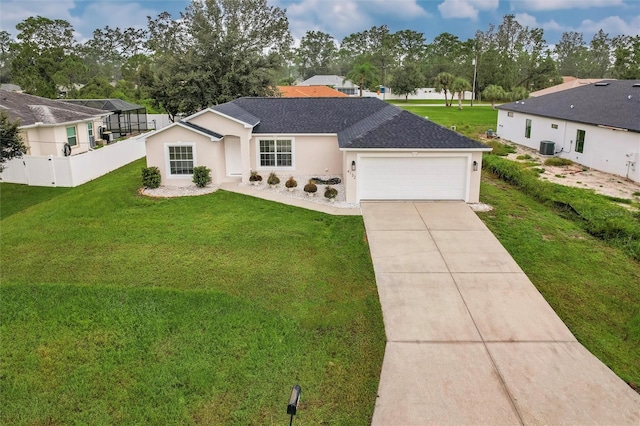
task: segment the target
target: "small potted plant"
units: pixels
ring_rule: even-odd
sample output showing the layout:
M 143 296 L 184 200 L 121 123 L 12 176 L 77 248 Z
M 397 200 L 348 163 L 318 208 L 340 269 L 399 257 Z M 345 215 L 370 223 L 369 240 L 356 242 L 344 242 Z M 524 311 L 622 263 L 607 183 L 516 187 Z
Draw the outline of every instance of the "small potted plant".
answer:
M 292 176 L 285 182 L 285 186 L 288 188 L 289 192 L 292 192 L 297 186 L 297 182 Z
M 309 196 L 313 196 L 317 191 L 317 186 L 314 181 L 313 179 L 310 179 L 308 183 L 304 186 L 304 190 L 307 194 Z
M 338 192 L 336 189 L 328 185 L 324 193 L 325 198 L 327 198 L 330 202 L 334 202 Z
M 267 180 L 267 182 L 270 186 L 271 188 L 275 188 L 280 182 L 280 180 L 276 174 L 275 172 L 271 172 Z
M 250 177 L 249 180 L 253 185 L 259 185 L 262 181 L 263 179 L 261 175 L 259 175 L 257 171 L 251 171 Z

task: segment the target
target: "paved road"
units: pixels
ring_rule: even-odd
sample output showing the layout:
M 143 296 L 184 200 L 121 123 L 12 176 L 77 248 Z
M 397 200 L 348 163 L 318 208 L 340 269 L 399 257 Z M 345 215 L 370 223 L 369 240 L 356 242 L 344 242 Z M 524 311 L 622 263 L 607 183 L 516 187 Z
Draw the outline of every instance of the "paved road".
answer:
M 465 203 L 437 202 L 361 203 L 388 338 L 372 425 L 423 425 L 428 424 L 509 425 L 640 425 L 640 396 L 581 345 L 557 316 L 505 249 Z

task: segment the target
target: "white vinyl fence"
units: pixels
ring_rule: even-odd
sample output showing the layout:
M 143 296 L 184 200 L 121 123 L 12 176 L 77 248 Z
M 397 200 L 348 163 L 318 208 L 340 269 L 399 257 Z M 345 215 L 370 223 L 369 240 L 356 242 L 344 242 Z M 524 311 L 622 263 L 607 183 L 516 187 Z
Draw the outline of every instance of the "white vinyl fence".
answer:
M 33 186 L 72 187 L 78 186 L 119 168 L 146 155 L 144 139 L 141 134 L 138 138 L 132 138 L 109 145 L 99 149 L 68 157 L 42 156 L 34 156 L 26 155 L 19 159 L 13 159 L 5 163 L 5 169 L 0 175 L 0 180 L 4 182 L 24 184 Z
M 147 124 L 149 130 L 154 130 L 163 128 L 168 126 L 173 123 L 169 118 L 168 114 L 147 114 L 147 118 L 148 122 Z

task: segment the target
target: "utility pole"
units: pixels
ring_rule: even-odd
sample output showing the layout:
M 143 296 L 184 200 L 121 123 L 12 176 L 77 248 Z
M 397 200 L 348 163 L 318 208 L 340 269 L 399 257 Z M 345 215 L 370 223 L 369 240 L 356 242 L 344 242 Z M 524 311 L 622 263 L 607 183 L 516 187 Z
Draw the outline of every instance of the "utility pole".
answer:
M 473 85 L 472 90 L 471 107 L 473 107 L 473 104 L 476 93 L 476 86 L 477 66 L 477 53 L 476 56 L 472 60 L 472 64 L 474 67 Z

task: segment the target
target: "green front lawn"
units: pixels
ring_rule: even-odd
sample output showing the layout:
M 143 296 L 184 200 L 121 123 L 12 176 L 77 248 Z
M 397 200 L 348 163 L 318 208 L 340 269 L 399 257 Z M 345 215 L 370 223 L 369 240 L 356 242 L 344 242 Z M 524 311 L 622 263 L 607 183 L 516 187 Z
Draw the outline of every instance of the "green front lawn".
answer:
M 1 184 L 2 209 L 2 272 L 0 328 L 1 401 L 0 424 L 285 424 L 286 406 L 292 384 L 300 384 L 303 391 L 298 419 L 307 424 L 366 424 L 371 420 L 385 343 L 385 338 L 373 271 L 361 217 L 335 217 L 222 191 L 204 196 L 173 199 L 150 199 L 137 194 L 142 160 L 75 189 L 35 188 L 41 201 L 16 204 L 25 186 Z
M 428 117 L 429 120 L 446 127 L 456 126 L 456 131 L 465 135 L 473 139 L 477 139 L 479 135 L 485 134 L 488 129 L 496 130 L 497 116 L 497 110 L 493 110 L 490 106 L 477 106 L 472 107 L 466 106 L 459 110 L 456 102 L 452 107 L 434 106 L 416 106 L 397 104 L 398 107 L 414 113 L 422 117 Z

